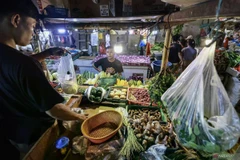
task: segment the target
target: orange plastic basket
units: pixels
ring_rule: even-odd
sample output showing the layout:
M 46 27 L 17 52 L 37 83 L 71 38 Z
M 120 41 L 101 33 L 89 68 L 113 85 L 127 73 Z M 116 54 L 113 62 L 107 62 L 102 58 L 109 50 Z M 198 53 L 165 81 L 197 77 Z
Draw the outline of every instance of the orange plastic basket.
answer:
M 98 144 L 106 141 L 115 135 L 118 131 L 122 125 L 122 115 L 118 112 L 113 110 L 109 110 L 97 114 L 89 118 L 84 121 L 81 127 L 81 130 L 84 136 L 84 137 L 88 138 L 91 142 Z

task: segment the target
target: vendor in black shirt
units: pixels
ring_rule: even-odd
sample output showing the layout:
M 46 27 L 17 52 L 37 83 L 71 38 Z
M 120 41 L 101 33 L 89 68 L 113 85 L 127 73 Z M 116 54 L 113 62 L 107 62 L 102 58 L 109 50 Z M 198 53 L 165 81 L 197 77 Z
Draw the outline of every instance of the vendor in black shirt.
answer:
M 64 98 L 53 89 L 47 80 L 38 61 L 36 59 L 41 60 L 42 56 L 46 58 L 47 51 L 45 52 L 34 57 L 26 56 L 16 49 L 16 45 L 25 46 L 30 43 L 36 23 L 37 23 L 38 11 L 31 0 L 8 0 L 0 5 L 0 85 L 0 151 L 1 159 L 9 159 L 14 160 L 19 159 L 20 152 L 26 154 L 30 148 L 53 123 L 54 123 L 55 119 L 62 120 L 83 120 L 87 117 L 83 115 L 74 113 L 67 107 L 63 104 Z M 53 51 L 51 48 L 49 51 Z
M 107 57 L 105 58 L 103 58 L 94 63 L 93 66 L 96 70 L 100 72 L 101 70 L 97 67 L 101 66 L 103 71 L 107 73 L 113 74 L 112 75 L 117 73 L 121 75 L 123 71 L 122 63 L 118 60 L 116 59 L 114 55 L 115 55 L 113 49 L 110 47 L 108 47 L 106 51 Z

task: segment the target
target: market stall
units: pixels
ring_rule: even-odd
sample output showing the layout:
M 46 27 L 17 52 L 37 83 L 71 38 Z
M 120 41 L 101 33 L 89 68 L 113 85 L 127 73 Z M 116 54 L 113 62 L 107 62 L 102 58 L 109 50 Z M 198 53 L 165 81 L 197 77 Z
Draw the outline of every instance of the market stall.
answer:
M 145 56 L 129 55 L 116 55 L 116 59 L 120 60 L 123 66 L 123 76 L 127 79 L 131 77 L 135 74 L 141 75 L 143 79 L 149 78 L 148 77 L 148 73 L 151 69 L 151 65 L 150 58 Z M 106 57 L 106 55 L 101 55 L 103 56 L 91 57 L 81 57 L 77 60 L 75 60 L 74 64 L 78 66 L 81 74 L 85 72 L 85 71 L 89 71 L 94 73 L 98 73 L 97 72 L 93 67 L 93 63 L 101 59 Z
M 103 71 L 97 72 L 92 66 L 94 62 L 106 57 L 104 35 L 109 35 L 113 40 L 113 45 L 124 44 L 126 39 L 135 39 L 133 43 L 127 41 L 134 46 L 136 41 L 140 41 L 140 32 L 147 32 L 148 42 L 154 37 L 149 38 L 160 21 L 159 17 L 152 26 L 148 27 L 149 31 L 135 29 L 135 35 L 130 37 L 130 31 L 122 31 L 124 35 L 112 34 L 107 30 L 97 32 L 95 27 L 90 27 L 89 38 L 87 35 L 88 31 L 84 32 L 85 40 L 89 40 L 94 47 L 99 47 L 98 55 L 91 54 L 74 58 L 72 54 L 68 54 L 62 57 L 47 59 L 47 66 L 52 77 L 50 81 L 55 90 L 65 97 L 68 105 L 75 112 L 88 115 L 88 119 L 83 122 L 76 121 L 66 122 L 57 122 L 50 128 L 45 133 L 26 156 L 26 160 L 57 159 L 67 160 L 84 159 L 90 160 L 95 159 L 141 159 L 145 160 L 152 159 L 190 159 L 239 159 L 240 129 L 239 110 L 240 89 L 239 70 L 240 63 L 239 44 L 239 36 L 231 39 L 225 47 L 219 35 L 225 35 L 225 30 L 230 23 L 233 27 L 231 32 L 239 35 L 239 30 L 227 20 L 217 18 L 216 22 L 208 23 L 206 27 L 201 27 L 201 32 L 211 28 L 214 32 L 201 38 L 209 42 L 200 46 L 201 50 L 186 68 L 182 69 L 179 64 L 168 63 L 171 46 L 174 23 L 180 24 L 197 19 L 201 19 L 202 9 L 210 9 L 202 16 L 209 17 L 215 17 L 215 13 L 209 7 L 219 7 L 217 0 L 198 5 L 200 9 L 196 6 L 162 17 L 164 29 L 165 42 L 149 44 L 150 48 L 146 47 L 145 55 L 139 55 L 139 51 L 134 48 L 131 54 L 116 53 L 115 57 L 123 64 L 123 75 L 111 74 Z M 232 3 L 233 8 L 230 15 L 225 8 L 219 13 L 223 16 L 240 15 Z M 156 74 L 148 74 L 154 67 L 152 61 L 161 60 Z M 118 18 L 111 20 L 103 19 L 104 22 L 112 22 Z M 228 3 L 224 1 L 222 5 L 229 8 Z M 151 58 L 160 54 L 160 58 Z M 70 18 L 63 21 L 72 22 Z M 92 51 L 89 44 L 88 53 Z M 180 32 L 179 26 L 175 31 Z M 116 41 L 118 36 L 121 42 Z M 89 20 L 79 19 L 84 22 Z

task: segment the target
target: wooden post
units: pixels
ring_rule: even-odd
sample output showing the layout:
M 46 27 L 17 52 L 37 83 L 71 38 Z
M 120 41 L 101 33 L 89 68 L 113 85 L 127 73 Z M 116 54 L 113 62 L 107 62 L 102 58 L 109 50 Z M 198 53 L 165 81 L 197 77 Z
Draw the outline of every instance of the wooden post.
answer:
M 164 44 L 164 47 L 162 57 L 161 67 L 160 74 L 163 70 L 165 76 L 166 72 L 166 71 L 168 60 L 170 47 L 172 39 L 170 31 L 170 29 L 168 29 L 167 28 L 166 33 Z

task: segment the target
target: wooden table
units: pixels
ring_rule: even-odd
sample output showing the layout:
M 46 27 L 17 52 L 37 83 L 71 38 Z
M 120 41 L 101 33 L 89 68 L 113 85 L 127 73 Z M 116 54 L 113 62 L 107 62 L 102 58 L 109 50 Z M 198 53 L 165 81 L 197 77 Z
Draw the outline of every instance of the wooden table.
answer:
M 44 160 L 45 156 L 47 152 L 52 146 L 59 136 L 60 135 L 59 128 L 62 127 L 58 125 L 58 121 L 56 120 L 54 124 L 42 135 L 32 148 L 27 154 L 24 158 L 24 160 Z M 72 108 L 76 108 L 80 105 L 82 98 L 81 94 L 77 96 L 73 96 L 66 104 L 68 107 Z

